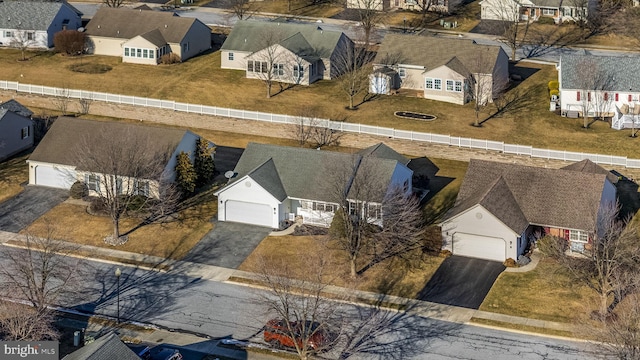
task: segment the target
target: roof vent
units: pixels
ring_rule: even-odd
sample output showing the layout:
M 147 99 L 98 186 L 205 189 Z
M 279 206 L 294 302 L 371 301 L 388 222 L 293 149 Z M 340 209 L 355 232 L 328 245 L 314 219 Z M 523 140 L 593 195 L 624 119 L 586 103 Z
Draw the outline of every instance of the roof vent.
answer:
M 168 25 L 166 23 L 164 27 L 167 28 L 168 28 Z
M 118 29 L 117 32 L 118 36 L 120 33 L 120 31 Z
M 246 37 L 244 40 L 245 44 L 247 41 Z
M 98 25 L 97 28 L 100 29 L 101 27 L 101 25 Z

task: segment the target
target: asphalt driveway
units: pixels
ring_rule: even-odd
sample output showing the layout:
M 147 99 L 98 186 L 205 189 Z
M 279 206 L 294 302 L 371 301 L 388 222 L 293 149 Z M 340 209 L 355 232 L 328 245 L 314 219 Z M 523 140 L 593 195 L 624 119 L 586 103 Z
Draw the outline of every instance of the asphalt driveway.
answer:
M 183 260 L 199 263 L 228 268 L 237 269 L 240 265 L 272 230 L 269 228 L 230 222 L 217 222 L 213 230 L 206 234 L 187 255 Z
M 505 269 L 504 265 L 500 262 L 457 256 L 451 256 L 443 261 L 441 265 L 419 295 L 419 299 L 432 302 L 463 307 L 473 309 L 478 309 L 482 303 L 497 278 Z
M 69 197 L 69 191 L 67 190 L 36 186 L 28 186 L 20 193 L 12 198 L 0 203 L 0 230 L 17 233 L 27 227 L 33 222 L 54 207 L 61 203 Z

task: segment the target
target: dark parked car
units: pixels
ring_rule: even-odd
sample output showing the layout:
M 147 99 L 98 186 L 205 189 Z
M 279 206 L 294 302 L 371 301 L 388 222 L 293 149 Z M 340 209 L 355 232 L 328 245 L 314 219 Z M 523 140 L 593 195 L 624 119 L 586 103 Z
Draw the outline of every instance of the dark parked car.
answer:
M 285 320 L 273 319 L 267 322 L 264 329 L 264 341 L 276 347 L 295 348 L 297 342 L 298 346 L 302 347 L 304 339 L 306 338 L 308 347 L 316 351 L 326 350 L 332 341 L 329 333 L 316 322 L 307 321 L 306 323 L 298 322 L 291 322 L 291 329 L 294 331 L 289 331 Z M 304 333 L 308 334 L 305 337 Z

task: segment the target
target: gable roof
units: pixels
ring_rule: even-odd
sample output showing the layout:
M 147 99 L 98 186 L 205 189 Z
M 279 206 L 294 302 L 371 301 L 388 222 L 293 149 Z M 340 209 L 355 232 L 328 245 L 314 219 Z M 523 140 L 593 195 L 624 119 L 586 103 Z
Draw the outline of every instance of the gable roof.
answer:
M 158 47 L 160 47 L 166 44 L 167 42 L 163 35 L 162 34 L 158 29 L 154 29 L 146 33 L 139 35 L 142 38 L 148 41 L 152 44 Z
M 389 59 L 398 59 L 398 64 L 424 66 L 427 71 L 448 63 L 454 56 L 469 71 L 476 73 L 492 73 L 499 54 L 502 49 L 498 46 L 477 44 L 473 40 L 402 34 L 386 34 L 380 46 L 374 61 L 375 64 L 382 64 Z M 486 58 L 481 57 L 481 53 L 487 53 Z
M 86 345 L 70 354 L 66 355 L 62 360 L 111 360 L 115 359 L 120 360 L 139 360 L 140 358 L 130 349 L 126 346 L 114 332 L 111 332 Z
M 29 118 L 33 115 L 33 112 L 23 105 L 21 104 L 17 101 L 13 99 L 12 99 L 0 104 L 0 110 L 5 109 L 13 112 L 19 115 Z
M 378 158 L 395 160 L 404 165 L 407 165 L 410 161 L 409 159 L 402 155 L 398 153 L 394 150 L 382 142 L 361 150 L 357 153 L 363 156 L 372 156 Z
M 607 75 L 612 77 L 611 86 L 611 91 L 640 92 L 640 57 L 636 56 L 598 56 L 587 54 L 576 54 L 574 55 L 562 55 L 560 59 L 560 81 L 562 89 L 579 89 L 583 86 L 584 80 L 584 75 L 582 69 L 587 62 L 591 68 L 597 69 Z
M 67 3 L 63 2 L 24 0 L 17 1 L 0 1 L 0 28 L 7 29 L 39 30 L 44 31 L 48 30 L 56 16 L 60 11 L 62 7 L 67 7 L 78 14 L 79 17 L 82 13 Z
M 229 35 L 222 46 L 221 50 L 240 51 L 252 53 L 261 50 L 265 47 L 260 35 L 265 33 L 272 32 L 281 39 L 279 43 L 291 50 L 291 48 L 299 48 L 302 44 L 306 52 L 306 45 L 307 43 L 314 51 L 314 55 L 324 58 L 329 58 L 332 54 L 338 44 L 343 33 L 338 31 L 326 30 L 320 26 L 313 24 L 299 24 L 279 22 L 270 22 L 260 21 L 242 20 L 235 23 Z M 306 44 L 302 43 L 299 36 L 292 37 L 298 33 L 306 42 Z M 283 43 L 283 40 L 290 38 L 290 40 Z
M 198 20 L 194 18 L 187 18 L 180 17 L 171 12 L 165 12 L 136 9 L 119 8 L 101 7 L 89 22 L 86 27 L 86 31 L 87 35 L 114 38 L 131 39 L 139 35 L 146 34 L 154 30 L 158 30 L 166 41 L 168 43 L 180 43 L 190 29 Z
M 566 166 L 561 169 L 565 170 L 578 171 L 587 173 L 600 174 L 606 175 L 608 180 L 613 184 L 616 184 L 618 181 L 618 177 L 592 161 L 589 159 L 585 159 Z
M 310 62 L 315 61 L 319 59 L 314 48 L 309 43 L 302 34 L 299 32 L 279 42 L 279 44 L 293 53 Z
M 607 175 L 560 169 L 542 168 L 472 159 L 460 189 L 456 203 L 445 218 L 451 218 L 479 203 L 492 212 L 514 231 L 520 234 L 523 229 L 523 217 L 515 212 L 519 210 L 529 224 L 552 226 L 589 231 L 594 229 L 601 198 Z M 507 190 L 512 194 L 513 200 L 511 200 Z
M 362 159 L 367 155 L 342 153 L 329 151 L 253 143 L 249 143 L 243 153 L 234 170 L 238 174 L 232 184 L 247 175 L 251 177 L 280 201 L 287 197 L 331 202 L 336 200 L 327 192 L 327 166 L 339 165 L 343 164 L 349 166 Z M 392 149 L 386 150 L 382 148 L 378 151 L 368 151 L 377 155 L 367 157 L 368 163 L 375 167 L 375 187 L 380 189 L 381 193 L 378 200 L 381 201 L 387 188 L 394 170 L 398 162 L 395 158 L 402 155 L 391 155 Z
M 125 132 L 133 137 L 150 137 L 154 141 L 150 143 L 156 148 L 148 150 L 153 153 L 162 153 L 176 148 L 188 131 L 183 130 L 110 121 L 98 121 L 66 117 L 58 117 L 31 155 L 28 160 L 63 165 L 76 166 L 73 159 L 77 156 L 74 152 L 73 145 L 78 143 L 78 139 L 85 139 L 99 149 L 104 141 L 112 141 L 101 135 L 105 133 Z

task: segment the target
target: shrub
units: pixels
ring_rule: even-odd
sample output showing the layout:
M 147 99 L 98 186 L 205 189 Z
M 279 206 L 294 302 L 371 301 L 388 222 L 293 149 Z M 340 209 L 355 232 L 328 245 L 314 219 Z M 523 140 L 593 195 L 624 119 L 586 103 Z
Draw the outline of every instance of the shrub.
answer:
M 89 212 L 92 214 L 105 214 L 107 211 L 107 207 L 108 209 L 106 202 L 101 198 L 93 198 L 90 203 L 89 208 Z
M 70 191 L 70 197 L 74 199 L 81 199 L 87 196 L 88 196 L 88 189 L 87 185 L 83 182 L 79 181 L 77 181 L 71 186 Z
M 550 25 L 554 25 L 555 23 L 555 22 L 554 18 L 550 17 L 540 17 L 537 22 L 540 24 Z
M 554 89 L 550 91 L 550 96 L 555 96 L 553 95 L 558 96 L 559 94 L 559 90 L 555 89 Z
M 440 251 L 439 256 L 443 258 L 447 258 L 451 256 L 452 256 L 452 252 L 449 250 L 448 250 L 445 249 Z
M 329 229 L 329 236 L 335 239 L 340 239 L 346 237 L 345 228 L 345 222 L 344 213 L 342 209 L 338 209 L 335 213 L 331 225 Z
M 537 241 L 537 247 L 543 255 L 555 258 L 563 255 L 566 250 L 568 245 L 566 240 L 555 236 L 548 235 Z
M 56 51 L 66 55 L 72 55 L 70 56 L 80 55 L 83 53 L 86 47 L 86 33 L 74 30 L 63 30 L 58 32 L 54 36 L 54 46 Z
M 513 268 L 514 267 L 518 267 L 517 263 L 516 262 L 513 258 L 507 258 L 503 263 L 503 264 L 505 267 L 509 267 Z
M 555 90 L 559 89 L 559 82 L 556 80 L 551 80 L 553 81 L 549 81 L 548 86 L 549 90 Z
M 181 61 L 180 57 L 177 55 L 173 53 L 169 53 L 161 56 L 160 61 L 161 64 L 171 64 L 180 63 Z

